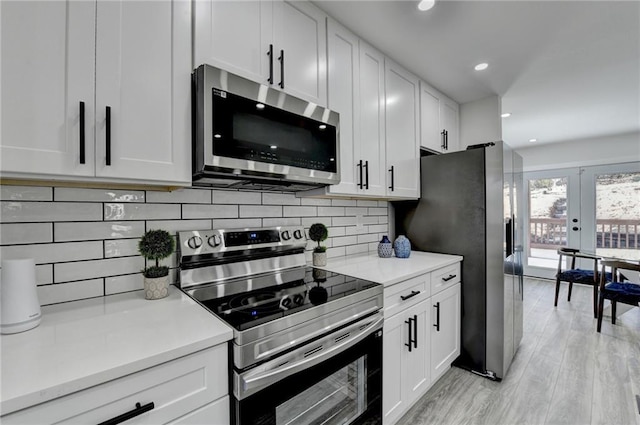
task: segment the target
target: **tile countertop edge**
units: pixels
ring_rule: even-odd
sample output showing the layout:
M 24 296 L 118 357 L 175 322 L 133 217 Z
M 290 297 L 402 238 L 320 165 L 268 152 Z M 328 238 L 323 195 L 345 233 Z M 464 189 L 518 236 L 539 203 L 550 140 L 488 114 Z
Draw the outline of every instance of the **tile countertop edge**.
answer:
M 370 253 L 330 258 L 326 266 L 314 267 L 383 284 L 387 286 L 401 282 L 434 270 L 454 264 L 463 260 L 463 256 L 417 251 L 412 251 L 409 258 L 381 258 L 375 253 Z
M 180 304 L 185 302 L 189 303 L 188 309 L 194 308 L 195 318 L 208 320 L 209 315 L 212 321 L 212 331 L 207 335 L 201 335 L 179 344 L 169 345 L 148 355 L 142 355 L 132 361 L 106 362 L 105 368 L 97 368 L 91 373 L 81 376 L 71 376 L 67 379 L 58 378 L 56 382 L 50 382 L 40 385 L 33 385 L 15 394 L 7 395 L 6 387 L 12 383 L 6 381 L 5 362 L 2 360 L 2 400 L 0 400 L 0 415 L 4 416 L 20 410 L 80 391 L 98 385 L 189 355 L 228 341 L 233 338 L 233 330 L 175 287 L 167 301 Z M 60 311 L 65 309 L 64 305 L 50 306 L 58 309 L 52 315 L 57 316 L 49 326 L 54 327 L 58 324 L 64 324 L 67 317 Z M 137 301 L 132 299 L 136 293 L 138 298 L 142 291 L 135 292 L 102 298 L 106 299 L 113 297 L 129 297 L 128 302 Z M 149 307 L 157 307 L 163 300 L 137 302 L 137 307 L 144 306 L 147 302 Z M 97 299 L 66 303 L 72 305 L 84 306 L 91 302 L 98 305 Z M 43 310 L 43 323 L 47 310 L 46 306 Z M 14 334 L 28 336 L 29 331 L 19 334 Z M 68 307 L 69 312 L 73 314 L 73 307 Z M 13 335 L 2 335 L 3 340 L 8 337 Z M 6 344 L 3 344 L 2 351 L 6 350 Z M 72 319 L 67 322 L 73 324 Z

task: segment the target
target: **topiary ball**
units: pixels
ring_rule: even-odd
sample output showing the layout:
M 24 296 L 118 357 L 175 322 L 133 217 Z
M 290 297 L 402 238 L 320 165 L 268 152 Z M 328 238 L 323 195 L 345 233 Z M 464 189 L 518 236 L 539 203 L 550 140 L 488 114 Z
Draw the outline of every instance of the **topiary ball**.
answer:
M 328 229 L 324 224 L 320 223 L 312 224 L 309 230 L 309 238 L 316 242 L 320 242 L 326 240 L 328 237 Z
M 145 233 L 141 239 L 138 246 L 139 252 L 147 259 L 157 260 L 165 258 L 171 255 L 175 248 L 175 242 L 172 236 L 167 231 L 157 229 L 159 230 L 150 230 Z

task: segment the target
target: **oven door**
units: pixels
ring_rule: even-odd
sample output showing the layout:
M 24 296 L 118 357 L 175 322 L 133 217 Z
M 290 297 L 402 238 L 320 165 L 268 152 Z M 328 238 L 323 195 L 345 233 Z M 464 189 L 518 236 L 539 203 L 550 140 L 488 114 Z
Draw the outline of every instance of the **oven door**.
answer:
M 271 425 L 332 424 L 381 424 L 382 344 L 382 316 L 376 314 L 257 367 L 244 372 L 234 372 L 234 396 L 232 414 L 235 425 L 250 425 L 267 424 Z

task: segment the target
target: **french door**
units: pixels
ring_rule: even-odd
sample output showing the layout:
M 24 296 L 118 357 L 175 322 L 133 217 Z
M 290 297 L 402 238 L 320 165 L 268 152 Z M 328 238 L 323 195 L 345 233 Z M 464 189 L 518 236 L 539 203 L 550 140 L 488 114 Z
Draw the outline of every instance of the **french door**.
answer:
M 607 257 L 624 258 L 640 262 L 640 162 L 613 165 L 569 168 L 525 173 L 526 192 L 524 201 L 527 213 L 525 227 L 529 230 L 525 248 L 526 252 L 524 264 L 524 275 L 554 279 L 558 262 L 557 249 L 561 247 L 575 248 Z

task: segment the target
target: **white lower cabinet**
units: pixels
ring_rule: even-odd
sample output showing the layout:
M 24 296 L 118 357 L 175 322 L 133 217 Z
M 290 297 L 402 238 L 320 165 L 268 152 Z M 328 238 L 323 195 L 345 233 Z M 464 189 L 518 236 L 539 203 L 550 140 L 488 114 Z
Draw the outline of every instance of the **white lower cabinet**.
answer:
M 227 367 L 227 344 L 222 344 L 217 346 L 71 394 L 2 417 L 2 423 L 6 425 L 15 424 L 76 423 L 80 424 L 101 423 L 130 412 L 132 416 L 126 424 L 207 423 L 228 425 L 229 409 Z
M 461 303 L 460 263 L 456 263 L 413 278 L 385 287 L 385 314 L 383 344 L 383 425 L 392 425 L 405 414 L 418 399 L 448 370 L 452 362 L 460 355 L 460 323 Z

